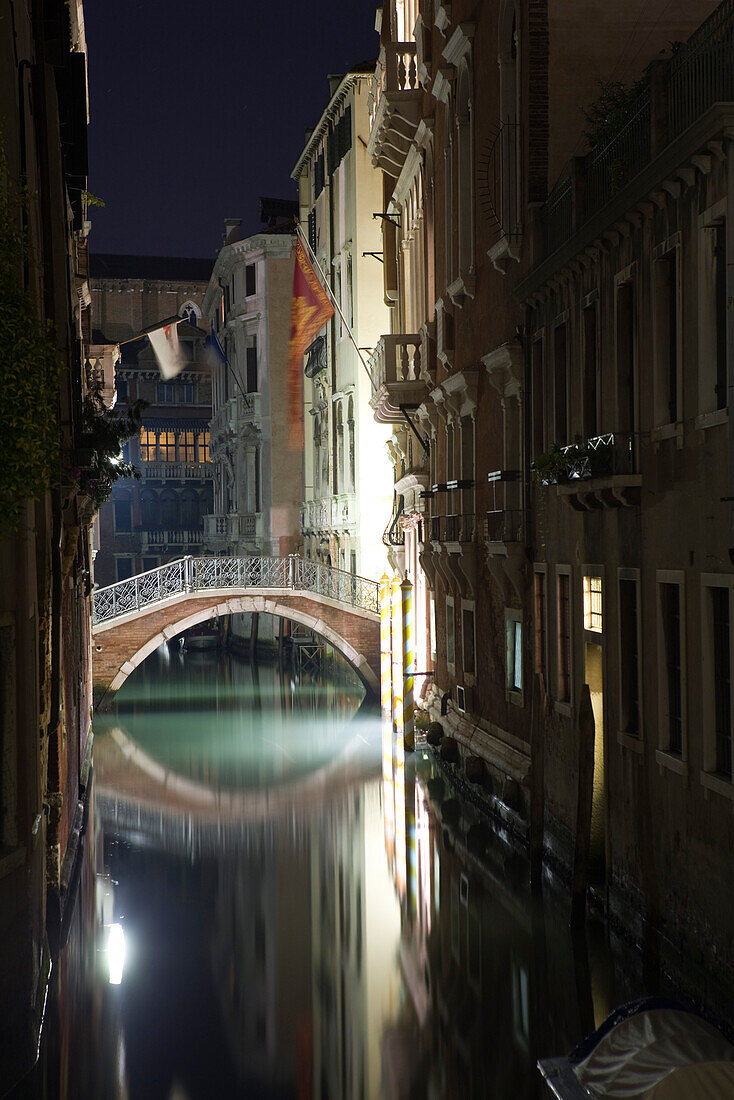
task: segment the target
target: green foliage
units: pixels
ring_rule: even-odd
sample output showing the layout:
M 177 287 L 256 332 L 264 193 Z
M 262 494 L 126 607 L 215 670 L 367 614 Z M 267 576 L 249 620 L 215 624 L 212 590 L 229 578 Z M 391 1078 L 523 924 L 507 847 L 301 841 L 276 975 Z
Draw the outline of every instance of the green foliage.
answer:
M 537 482 L 542 485 L 563 484 L 575 479 L 603 477 L 612 472 L 613 462 L 613 442 L 595 440 L 593 445 L 577 436 L 574 443 L 562 447 L 558 443 L 548 452 L 538 456 L 533 463 L 533 468 Z
M 95 207 L 104 208 L 106 205 L 105 201 L 99 197 L 86 190 L 82 190 L 82 196 L 83 200 L 87 206 L 91 206 Z
M 39 497 L 48 489 L 58 469 L 60 445 L 58 414 L 59 379 L 62 359 L 30 289 L 24 286 L 24 274 L 31 260 L 28 236 L 23 228 L 23 216 L 31 201 L 27 193 L 14 187 L 9 178 L 2 140 L 0 136 L 0 437 L 3 443 L 3 458 L 0 467 L 0 536 L 17 530 L 23 501 Z
M 648 85 L 648 75 L 644 74 L 630 86 L 617 81 L 599 82 L 600 95 L 583 113 L 587 124 L 583 135 L 591 151 L 605 147 L 610 142 L 634 114 L 640 94 Z
M 140 478 L 140 473 L 134 465 L 123 461 L 121 455 L 122 446 L 125 441 L 139 432 L 142 414 L 148 403 L 138 400 L 121 415 L 107 409 L 102 400 L 102 379 L 95 379 L 90 383 L 84 403 L 82 446 L 85 463 L 71 472 L 81 491 L 91 498 L 97 508 L 109 498 L 115 481 L 121 478 Z

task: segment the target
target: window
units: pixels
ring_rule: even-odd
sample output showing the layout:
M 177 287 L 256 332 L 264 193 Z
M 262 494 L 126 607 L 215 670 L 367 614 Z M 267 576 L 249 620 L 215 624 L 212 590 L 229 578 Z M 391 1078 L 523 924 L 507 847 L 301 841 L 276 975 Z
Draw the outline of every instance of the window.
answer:
M 347 420 L 348 434 L 349 464 L 349 487 L 350 491 L 354 492 L 356 483 L 356 465 L 355 432 L 354 409 L 353 398 L 350 396 L 348 404 L 348 422 Z
M 727 587 L 712 587 L 708 589 L 711 606 L 711 616 L 713 692 L 715 724 L 715 752 L 716 772 L 731 781 L 732 775 L 732 746 L 730 640 L 730 593 Z
M 454 610 L 454 602 L 452 597 L 446 597 L 446 660 L 452 672 L 455 664 L 455 633 Z
M 523 692 L 522 629 L 522 611 L 506 610 L 506 683 L 508 692 Z
M 336 448 L 334 478 L 334 489 L 336 493 L 343 492 L 344 488 L 343 474 L 344 464 L 344 430 L 342 405 L 340 401 L 336 409 L 336 420 L 335 424 L 336 432 L 336 438 L 335 442 Z
M 173 403 L 175 399 L 175 387 L 173 382 L 159 382 L 157 385 L 157 401 L 159 404 L 166 403 Z
M 142 427 L 140 437 L 140 461 L 154 461 L 156 457 L 157 440 L 156 432 Z
M 153 490 L 145 489 L 140 493 L 141 526 L 146 531 L 150 531 L 159 527 L 159 514 L 157 494 Z
M 246 348 L 246 389 L 247 393 L 253 393 L 258 392 L 258 366 L 256 337 L 252 337 L 253 345 Z
M 128 493 L 122 493 L 113 500 L 115 533 L 126 533 L 131 532 L 131 495 Z
M 616 306 L 616 376 L 617 398 L 617 419 L 616 430 L 625 434 L 633 434 L 636 429 L 635 328 L 634 283 L 631 278 L 617 281 Z
M 178 386 L 179 401 L 184 404 L 194 404 L 194 384 L 190 382 L 180 382 Z
M 311 249 L 315 253 L 317 249 L 316 228 L 316 210 L 314 208 L 309 211 L 308 220 L 308 238 Z
M 699 412 L 705 414 L 726 408 L 728 401 L 726 253 L 726 221 L 722 218 L 725 201 L 701 217 L 698 238 L 698 337 L 699 359 Z
M 126 557 L 118 556 L 116 559 L 116 575 L 117 581 L 121 581 L 129 579 L 133 574 L 133 561 L 132 557 L 124 556 Z
M 582 317 L 583 347 L 583 435 L 587 438 L 592 438 L 598 435 L 597 401 L 597 303 L 593 302 L 583 310 Z
M 193 430 L 187 430 L 180 433 L 179 438 L 179 457 L 181 461 L 188 462 L 195 462 L 195 434 Z
M 639 579 L 633 572 L 620 572 L 618 581 L 619 599 L 619 731 L 631 737 L 641 737 L 640 681 L 640 629 L 639 606 Z
M 314 175 L 313 180 L 314 200 L 318 198 L 324 188 L 325 178 L 325 172 L 324 155 L 323 150 L 314 163 Z
M 475 653 L 475 614 L 473 606 L 462 605 L 462 637 L 463 669 L 465 676 L 472 677 L 476 674 Z
M 683 629 L 681 599 L 681 582 L 666 579 L 658 584 L 659 605 L 660 677 L 660 709 L 661 747 L 673 755 L 682 755 L 684 718 L 683 709 L 683 686 L 682 643 Z
M 468 280 L 473 277 L 474 265 L 474 237 L 473 212 L 474 208 L 473 187 L 473 159 L 471 103 L 472 97 L 471 72 L 467 59 L 462 59 L 458 69 L 456 105 L 457 169 L 458 275 L 463 278 L 466 290 L 473 295 L 473 290 L 467 286 Z
M 545 685 L 547 690 L 546 625 L 546 572 L 536 571 L 534 575 L 534 623 L 535 629 L 534 640 L 535 672 L 543 676 Z
M 355 550 L 350 550 L 350 571 L 354 576 L 357 572 L 357 556 Z
M 256 295 L 256 263 L 245 265 L 245 296 L 250 297 Z
M 429 594 L 429 625 L 431 661 L 435 664 L 437 654 L 436 637 L 436 618 L 435 595 L 432 590 Z
M 553 362 L 554 398 L 554 442 L 560 445 L 566 444 L 568 440 L 567 391 L 567 327 L 565 323 L 560 323 L 553 329 Z
M 598 576 L 585 576 L 583 578 L 583 595 L 584 629 L 597 633 L 602 633 L 602 578 Z
M 562 703 L 571 703 L 571 616 L 570 593 L 570 572 L 559 572 L 557 576 L 557 624 L 558 628 L 557 643 L 557 681 L 558 701 Z
M 171 531 L 176 529 L 179 525 L 179 502 L 177 494 L 171 490 L 164 490 L 161 494 L 162 527 L 166 530 Z
M 545 427 L 544 423 L 545 409 L 545 380 L 544 343 L 542 333 L 533 340 L 531 352 L 532 421 L 533 458 L 544 452 Z
M 209 431 L 198 434 L 197 438 L 198 446 L 198 458 L 199 462 L 210 462 L 210 457 L 209 447 L 210 439 L 210 435 Z
M 176 437 L 174 431 L 160 431 L 158 438 L 158 458 L 162 461 L 175 462 L 176 458 Z
M 189 489 L 182 491 L 181 498 L 181 526 L 185 529 L 193 531 L 198 529 L 200 525 L 199 502 L 198 494 L 194 490 Z
M 128 400 L 128 381 L 124 379 L 116 379 L 116 392 L 118 401 L 125 402 Z
M 653 264 L 653 296 L 654 318 L 653 326 L 655 374 L 655 419 L 658 426 L 676 422 L 679 418 L 679 291 L 678 250 L 674 247 L 658 257 Z

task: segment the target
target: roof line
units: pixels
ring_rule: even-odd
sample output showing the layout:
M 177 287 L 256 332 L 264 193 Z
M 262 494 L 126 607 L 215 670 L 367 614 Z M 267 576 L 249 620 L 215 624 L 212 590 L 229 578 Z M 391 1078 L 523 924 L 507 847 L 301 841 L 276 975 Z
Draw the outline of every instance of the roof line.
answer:
M 352 70 L 344 76 L 329 102 L 291 173 L 291 178 L 297 181 L 302 174 L 304 163 L 327 130 L 329 122 L 336 112 L 352 86 L 359 80 L 372 79 L 375 71 L 367 71 Z

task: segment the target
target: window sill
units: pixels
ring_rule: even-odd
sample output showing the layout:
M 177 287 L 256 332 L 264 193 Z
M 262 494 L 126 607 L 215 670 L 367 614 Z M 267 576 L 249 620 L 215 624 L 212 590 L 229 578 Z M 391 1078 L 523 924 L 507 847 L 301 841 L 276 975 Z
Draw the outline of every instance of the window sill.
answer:
M 515 689 L 506 691 L 506 698 L 511 704 L 520 707 L 524 707 L 524 693 Z
M 555 700 L 553 705 L 555 712 L 566 717 L 573 717 L 573 708 L 571 703 Z
M 446 291 L 454 305 L 462 309 L 467 299 L 473 299 L 476 291 L 476 280 L 474 274 L 470 272 L 464 272 L 448 286 Z
M 634 736 L 622 731 L 617 731 L 617 741 L 622 747 L 640 756 L 644 753 L 644 741 L 639 737 Z
M 688 777 L 688 764 L 681 756 L 664 750 L 656 750 L 656 760 L 659 766 L 661 776 L 663 773 L 663 769 L 666 768 L 671 771 L 684 777 Z
M 712 773 L 700 771 L 700 782 L 706 792 L 705 797 L 708 797 L 708 791 L 712 791 L 734 802 L 734 782 Z
M 678 440 L 678 445 L 682 447 L 683 433 L 683 426 L 682 422 L 676 422 L 663 425 L 652 429 L 650 436 L 652 442 L 658 442 L 674 438 Z
M 700 414 L 694 419 L 695 427 L 700 430 L 704 430 L 727 423 L 729 418 L 727 407 L 710 412 Z

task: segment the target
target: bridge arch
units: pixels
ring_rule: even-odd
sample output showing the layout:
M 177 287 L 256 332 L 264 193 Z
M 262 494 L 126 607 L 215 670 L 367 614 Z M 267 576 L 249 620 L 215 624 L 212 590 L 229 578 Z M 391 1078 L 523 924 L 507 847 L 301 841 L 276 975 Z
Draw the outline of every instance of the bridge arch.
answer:
M 93 633 L 95 648 L 95 679 L 99 705 L 109 703 L 111 698 L 135 669 L 164 642 L 209 619 L 242 612 L 258 612 L 288 619 L 312 630 L 331 644 L 354 670 L 370 696 L 379 695 L 378 661 L 373 640 L 379 640 L 376 616 L 352 611 L 351 620 L 364 618 L 365 626 L 369 625 L 367 644 L 360 644 L 361 631 L 351 629 L 352 642 L 324 618 L 334 601 L 325 601 L 311 594 L 304 600 L 300 592 L 296 598 L 287 592 L 282 595 L 225 595 L 220 591 L 214 591 L 205 600 L 197 593 L 196 607 L 191 607 L 191 596 L 185 594 L 166 601 L 165 624 L 160 623 L 160 613 L 125 616 L 126 621 L 113 620 L 95 627 Z M 150 620 L 149 631 L 145 629 L 146 620 Z

